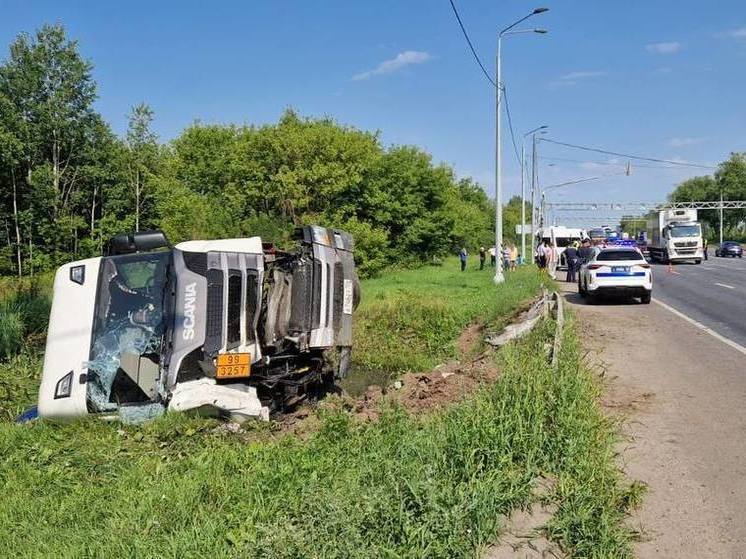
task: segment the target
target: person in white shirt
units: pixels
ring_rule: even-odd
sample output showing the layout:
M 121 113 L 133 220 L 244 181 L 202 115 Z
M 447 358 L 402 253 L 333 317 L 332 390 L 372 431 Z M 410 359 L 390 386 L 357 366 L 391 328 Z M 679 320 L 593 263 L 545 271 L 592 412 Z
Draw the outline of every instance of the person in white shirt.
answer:
M 556 279 L 556 271 L 558 264 L 558 252 L 554 246 L 553 243 L 549 242 L 546 248 L 546 257 L 547 267 L 549 275 L 552 279 Z

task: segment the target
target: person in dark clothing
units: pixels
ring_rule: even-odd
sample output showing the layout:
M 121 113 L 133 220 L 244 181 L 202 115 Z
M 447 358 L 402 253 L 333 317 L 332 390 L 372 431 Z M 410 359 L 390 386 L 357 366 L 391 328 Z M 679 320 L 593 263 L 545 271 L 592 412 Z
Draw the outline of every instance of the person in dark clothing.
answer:
M 587 262 L 591 259 L 594 253 L 594 248 L 590 245 L 590 240 L 586 239 L 583 242 L 581 247 L 578 252 L 578 258 L 577 269 L 579 270 L 581 265 Z
M 462 247 L 459 253 L 459 255 L 461 266 L 461 272 L 465 271 L 467 263 L 467 258 L 468 254 L 466 248 Z
M 708 248 L 709 244 L 707 238 L 703 238 L 703 252 L 704 260 L 707 261 L 708 259 Z
M 566 248 L 564 252 L 567 266 L 567 272 L 566 281 L 575 283 L 576 279 L 576 275 L 579 257 L 578 249 L 573 245 L 571 245 Z
M 483 270 L 485 262 L 486 256 L 486 251 L 485 247 L 481 246 L 479 250 L 480 270 Z

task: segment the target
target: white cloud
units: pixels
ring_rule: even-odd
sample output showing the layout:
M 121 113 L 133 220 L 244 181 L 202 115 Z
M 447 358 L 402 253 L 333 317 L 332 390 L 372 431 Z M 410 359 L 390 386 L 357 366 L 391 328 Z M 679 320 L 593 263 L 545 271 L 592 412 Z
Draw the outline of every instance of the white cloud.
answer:
M 562 76 L 560 79 L 562 80 L 577 81 L 578 79 L 582 79 L 596 77 L 600 77 L 606 75 L 606 72 L 600 71 L 575 71 Z
M 717 34 L 717 36 L 736 39 L 737 40 L 746 40 L 746 27 L 742 27 L 740 28 L 722 32 Z
M 678 42 L 660 42 L 646 45 L 645 48 L 648 52 L 656 54 L 672 54 L 678 52 L 682 49 L 683 45 Z
M 691 137 L 675 137 L 668 140 L 668 145 L 672 147 L 682 147 L 696 145 L 704 142 L 707 138 Z
M 395 58 L 383 61 L 374 69 L 363 72 L 355 75 L 352 79 L 356 81 L 369 79 L 375 76 L 389 74 L 397 71 L 407 66 L 415 64 L 420 64 L 426 62 L 433 57 L 428 53 L 423 51 L 405 51 L 398 54 Z
M 606 76 L 608 72 L 602 71 L 574 71 L 564 75 L 549 84 L 551 89 L 552 88 L 577 85 L 578 81 L 599 77 Z

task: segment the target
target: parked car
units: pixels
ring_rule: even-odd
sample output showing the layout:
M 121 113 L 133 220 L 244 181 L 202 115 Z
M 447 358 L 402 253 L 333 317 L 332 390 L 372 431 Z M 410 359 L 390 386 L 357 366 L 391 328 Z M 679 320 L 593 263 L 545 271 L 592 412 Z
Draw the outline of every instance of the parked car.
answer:
M 590 299 L 603 294 L 633 297 L 639 297 L 643 304 L 649 304 L 651 300 L 652 288 L 652 275 L 650 267 L 642 254 L 636 247 L 614 246 L 606 248 L 598 248 L 590 259 L 581 265 L 578 282 L 578 290 L 580 295 Z
M 722 257 L 737 257 L 742 258 L 743 253 L 743 249 L 739 242 L 731 241 L 725 241 L 715 250 L 715 256 Z

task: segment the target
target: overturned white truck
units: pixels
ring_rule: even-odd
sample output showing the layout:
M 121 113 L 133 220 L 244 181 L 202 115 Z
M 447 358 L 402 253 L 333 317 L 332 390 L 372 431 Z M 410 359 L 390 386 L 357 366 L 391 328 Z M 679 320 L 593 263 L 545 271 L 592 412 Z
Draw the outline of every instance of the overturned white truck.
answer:
M 296 231 L 297 248 L 289 252 L 277 249 L 257 237 L 206 241 L 187 241 L 171 247 L 162 233 L 156 231 L 117 236 L 110 242 L 108 255 L 65 264 L 56 273 L 38 406 L 39 416 L 62 420 L 94 413 L 135 421 L 162 413 L 166 409 L 181 410 L 194 409 L 239 420 L 254 416 L 266 419 L 271 411 L 282 411 L 323 390 L 348 373 L 352 340 L 352 313 L 361 296 L 353 259 L 353 239 L 343 231 L 308 225 Z

